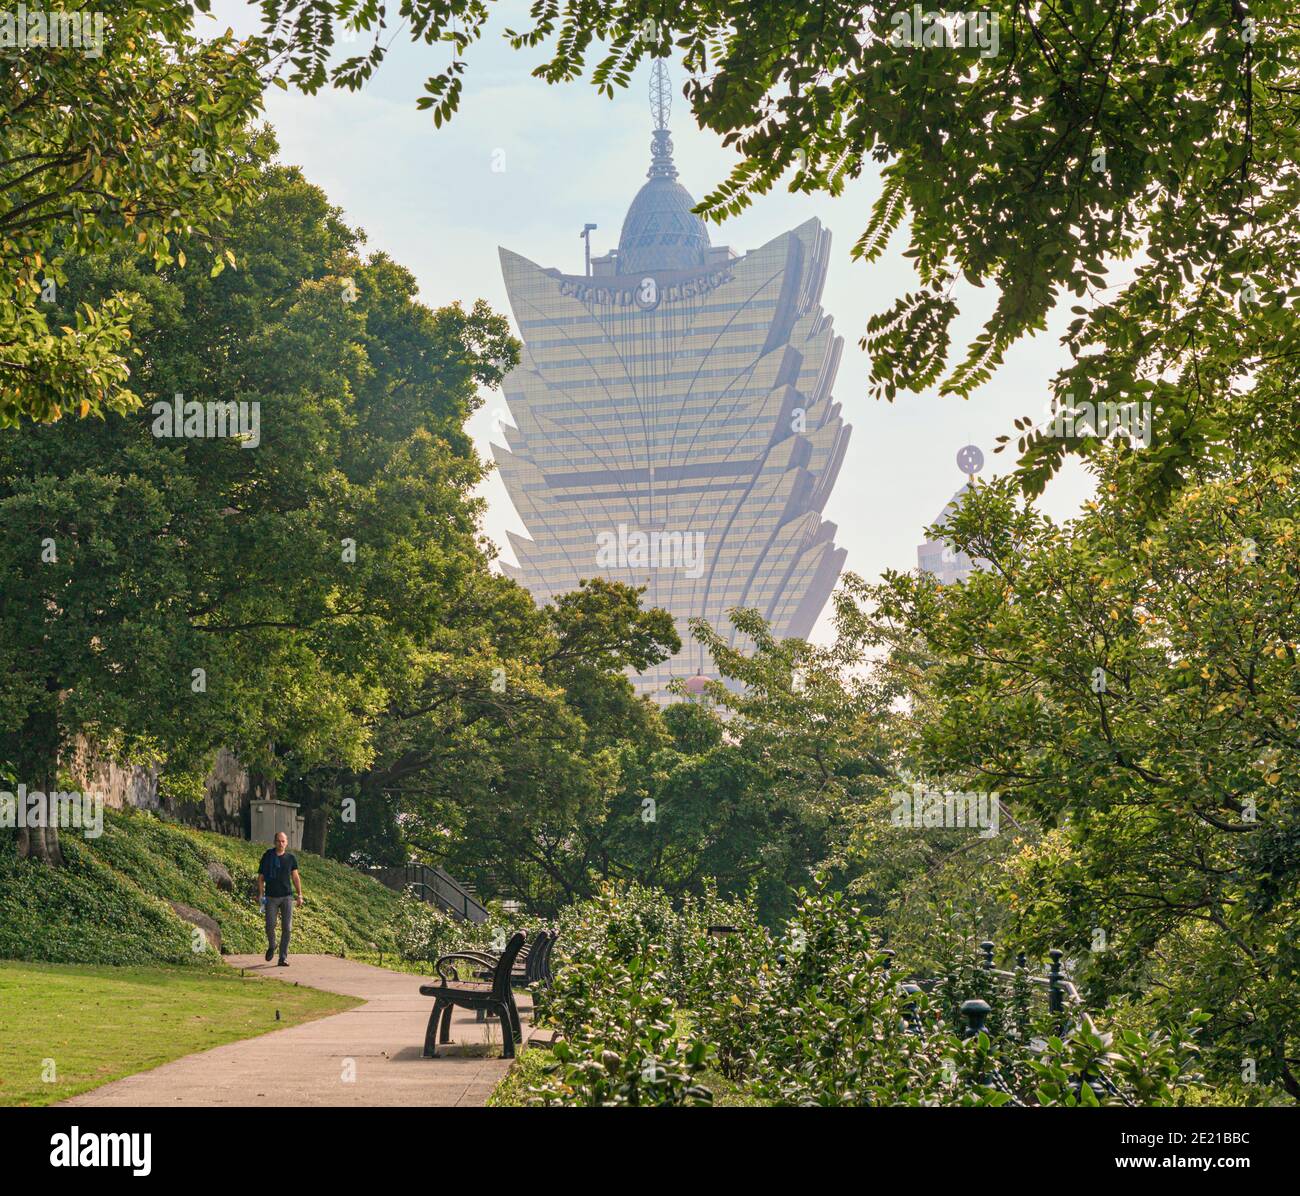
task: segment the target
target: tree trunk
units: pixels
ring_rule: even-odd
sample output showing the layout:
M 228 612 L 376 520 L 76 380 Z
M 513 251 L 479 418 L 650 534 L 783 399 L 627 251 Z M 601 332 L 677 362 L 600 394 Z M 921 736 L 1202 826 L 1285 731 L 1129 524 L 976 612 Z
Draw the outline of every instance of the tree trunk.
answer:
M 36 860 L 54 867 L 61 867 L 65 862 L 59 845 L 58 828 L 52 825 L 44 827 L 34 827 L 20 828 L 18 832 L 17 845 L 19 857 Z
M 1288 1061 L 1285 1055 L 1285 1042 L 1278 1042 L 1274 1047 L 1274 1056 L 1279 1068 L 1279 1077 L 1284 1089 L 1293 1099 L 1300 1101 L 1300 1082 L 1288 1066 Z
M 55 824 L 55 811 L 49 801 L 50 795 L 58 789 L 57 772 L 57 749 L 47 757 L 39 771 L 42 775 L 33 778 L 34 783 L 29 786 L 29 793 L 35 791 L 43 792 L 47 800 L 45 812 L 47 825 L 20 827 L 17 833 L 17 850 L 19 858 L 34 859 L 54 867 L 62 867 L 64 861 L 59 842 L 58 828 Z
M 328 833 L 330 808 L 322 804 L 312 804 L 304 809 L 303 849 L 324 856 Z

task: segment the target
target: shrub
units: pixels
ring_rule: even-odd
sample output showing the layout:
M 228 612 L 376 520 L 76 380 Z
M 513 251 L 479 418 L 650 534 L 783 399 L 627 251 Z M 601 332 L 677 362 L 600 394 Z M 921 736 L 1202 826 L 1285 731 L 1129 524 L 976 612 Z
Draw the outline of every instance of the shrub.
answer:
M 539 1010 L 559 1031 L 553 1067 L 531 1095 L 532 1103 L 600 1106 L 690 1105 L 711 1103 L 711 1094 L 697 1079 L 713 1053 L 704 1041 L 680 1036 L 676 1022 L 676 1006 L 669 992 L 685 982 L 680 975 L 675 982 L 664 966 L 675 957 L 683 962 L 693 955 L 685 941 L 693 936 L 663 895 L 633 885 L 623 890 L 607 888 L 597 898 L 568 909 L 561 919 L 560 940 L 566 947 L 552 987 L 541 995 Z
M 13 837 L 0 835 L 0 957 L 70 963 L 129 964 L 151 962 L 215 964 L 208 952 L 193 952 L 190 926 L 176 917 L 167 902 L 174 899 L 213 917 L 221 928 L 224 950 L 232 954 L 263 952 L 263 920 L 254 899 L 256 869 L 265 845 L 169 823 L 146 812 L 106 810 L 103 836 L 93 839 L 63 835 L 65 867 L 57 869 L 17 858 Z M 370 877 L 337 862 L 299 852 L 307 903 L 294 919 L 294 947 L 298 952 L 356 953 L 382 938 L 399 902 L 397 896 Z M 207 873 L 208 862 L 223 862 L 234 880 L 235 893 L 221 892 Z
M 989 972 L 975 976 L 988 990 L 963 991 L 972 980 L 965 972 L 938 983 L 932 996 L 903 994 L 862 910 L 841 893 L 801 894 L 794 915 L 774 939 L 757 923 L 752 899 L 724 903 L 712 892 L 675 910 L 662 893 L 627 885 L 561 912 L 565 962 L 540 1008 L 560 1033 L 555 1066 L 533 1099 L 544 1104 L 703 1104 L 699 1074 L 709 1064 L 765 1101 L 786 1105 L 1170 1105 L 1197 1097 L 1189 1070 L 1199 1015 L 1174 1031 L 1092 1033 L 1081 1026 L 1062 1038 L 1057 1014 L 1031 1015 L 1024 977 L 1012 983 L 1005 1011 L 988 1020 L 989 1031 L 962 1038 L 950 1022 L 957 997 L 1000 1000 Z M 734 926 L 734 933 L 711 939 L 708 925 Z
M 663 994 L 666 977 L 645 957 L 625 962 L 591 959 L 567 968 L 553 1007 L 564 1035 L 554 1048 L 556 1062 L 544 1082 L 532 1092 L 533 1103 L 593 1106 L 677 1106 L 711 1104 L 711 1092 L 697 1081 L 710 1056 L 709 1046 L 701 1040 L 678 1037 L 673 1001 Z
M 471 950 L 497 954 L 503 950 L 508 939 L 519 928 L 531 937 L 540 927 L 528 930 L 518 920 L 493 907 L 489 907 L 489 917 L 484 923 L 476 923 L 460 919 L 438 907 L 421 899 L 410 889 L 404 891 L 384 937 L 394 943 L 400 956 L 408 961 L 436 962 L 441 956 L 458 951 Z
M 458 941 L 456 923 L 452 916 L 435 906 L 417 898 L 408 891 L 403 893 L 391 927 L 393 941 L 402 957 L 407 960 L 423 960 L 432 961 L 463 944 Z

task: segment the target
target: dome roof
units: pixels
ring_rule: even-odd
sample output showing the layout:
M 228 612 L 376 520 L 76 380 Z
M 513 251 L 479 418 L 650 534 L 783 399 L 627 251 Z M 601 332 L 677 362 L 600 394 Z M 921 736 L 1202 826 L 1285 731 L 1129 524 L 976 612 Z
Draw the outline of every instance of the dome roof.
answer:
M 697 695 L 705 693 L 708 683 L 710 679 L 701 672 L 687 679 L 684 683 L 684 687 L 687 692 L 692 695 Z
M 684 187 L 676 181 L 676 170 L 672 162 L 672 145 L 666 129 L 656 129 L 652 146 L 652 161 L 648 179 L 634 199 L 624 220 L 618 250 L 618 272 L 625 275 L 697 269 L 705 265 L 709 238 L 706 224 L 692 211 L 694 200 Z

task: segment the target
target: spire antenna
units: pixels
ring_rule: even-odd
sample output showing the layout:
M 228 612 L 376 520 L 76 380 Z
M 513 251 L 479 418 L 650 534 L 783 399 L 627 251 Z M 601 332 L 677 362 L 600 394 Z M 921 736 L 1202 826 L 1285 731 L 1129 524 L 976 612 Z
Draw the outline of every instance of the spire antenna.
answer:
M 663 58 L 655 58 L 653 65 L 649 93 L 652 111 L 656 130 L 667 130 L 671 108 L 671 87 L 666 66 Z
M 672 157 L 673 147 L 668 125 L 671 108 L 671 87 L 665 61 L 661 58 L 656 58 L 653 63 L 649 92 L 654 123 L 651 148 L 651 165 L 646 177 L 676 179 L 677 173 Z

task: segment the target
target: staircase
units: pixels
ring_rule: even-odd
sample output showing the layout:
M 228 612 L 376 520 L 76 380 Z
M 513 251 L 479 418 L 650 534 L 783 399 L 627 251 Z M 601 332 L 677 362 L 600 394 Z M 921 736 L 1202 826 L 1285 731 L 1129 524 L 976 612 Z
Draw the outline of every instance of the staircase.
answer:
M 471 889 L 461 884 L 439 867 L 421 863 L 409 862 L 403 865 L 371 868 L 367 871 L 386 886 L 399 891 L 410 888 L 423 900 L 436 905 L 455 916 L 479 924 L 488 920 L 488 911 Z

